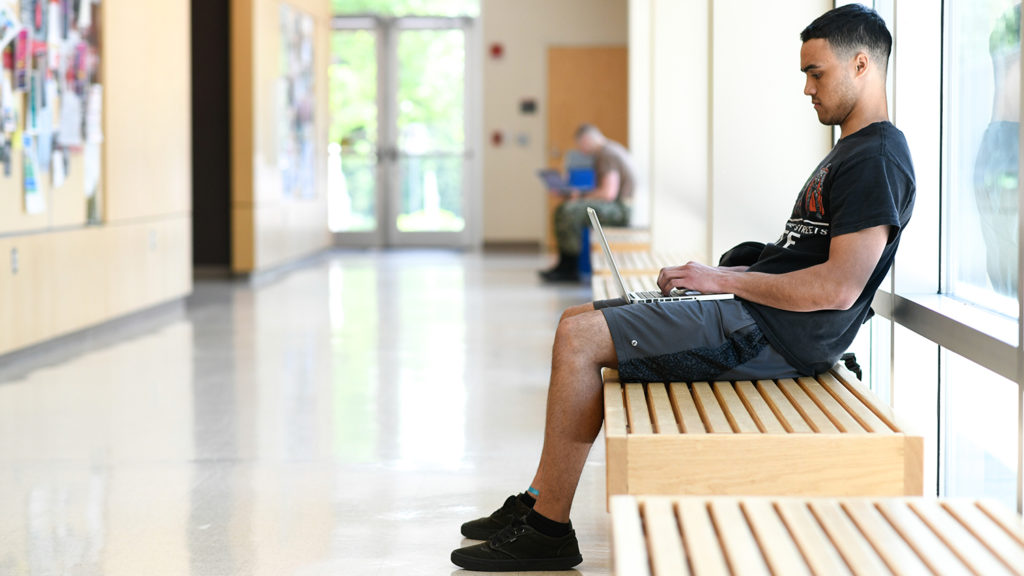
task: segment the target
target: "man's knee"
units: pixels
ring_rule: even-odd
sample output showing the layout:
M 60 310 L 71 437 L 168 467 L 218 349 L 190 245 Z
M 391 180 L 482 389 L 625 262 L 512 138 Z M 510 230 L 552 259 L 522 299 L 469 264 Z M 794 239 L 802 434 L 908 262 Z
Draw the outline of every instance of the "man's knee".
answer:
M 603 314 L 599 311 L 594 311 L 592 305 L 584 305 L 579 313 L 571 316 L 564 316 L 560 322 L 555 337 L 555 354 L 569 354 L 571 358 L 587 361 L 597 361 L 603 364 L 614 362 L 615 358 L 614 346 L 608 326 Z M 584 309 L 589 306 L 589 310 Z
M 595 310 L 593 303 L 587 303 L 581 305 L 573 306 L 564 310 L 559 322 L 562 322 L 569 318 L 588 312 Z

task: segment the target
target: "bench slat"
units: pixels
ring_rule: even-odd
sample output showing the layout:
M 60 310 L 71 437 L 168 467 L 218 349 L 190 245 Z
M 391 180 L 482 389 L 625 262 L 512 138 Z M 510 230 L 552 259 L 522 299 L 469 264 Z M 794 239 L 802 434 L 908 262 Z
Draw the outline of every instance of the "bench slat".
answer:
M 605 430 L 606 436 L 626 436 L 628 433 L 628 421 L 625 412 L 623 390 L 620 384 L 615 381 L 605 383 L 604 390 L 605 416 Z
M 757 390 L 753 383 L 749 381 L 743 381 L 736 384 L 736 391 L 755 421 L 759 429 L 766 433 L 770 433 L 785 434 L 787 431 L 764 399 Z
M 881 515 L 867 500 L 846 500 L 840 504 L 871 544 L 890 570 L 899 575 L 931 574 L 931 570 L 926 566 L 913 550 Z
M 699 411 L 691 394 L 690 387 L 684 383 L 675 382 L 670 385 L 671 398 L 676 409 L 676 417 L 680 424 L 683 432 L 687 434 L 705 434 L 706 430 Z
M 910 503 L 911 508 L 939 537 L 975 574 L 987 576 L 998 576 L 1011 574 L 1001 562 L 968 531 L 943 508 L 932 505 L 920 505 L 916 503 Z
M 776 507 L 779 513 L 814 573 L 824 575 L 851 575 L 850 570 L 821 527 L 812 515 L 806 505 L 794 500 L 777 502 Z
M 799 385 L 793 379 L 781 379 L 779 382 L 780 387 L 783 392 L 805 419 L 810 423 L 813 430 L 820 433 L 836 433 L 838 430 L 831 421 L 807 395 Z
M 826 391 L 816 379 L 807 377 L 798 379 L 798 382 L 803 389 L 839 430 L 848 433 L 859 434 L 868 433 L 855 418 L 847 412 L 845 408 L 830 394 Z
M 733 431 L 709 383 L 705 382 L 697 382 L 692 385 L 694 398 L 706 424 L 708 432 L 713 433 L 732 433 Z
M 792 576 L 810 576 L 811 573 L 802 555 L 769 500 L 765 499 L 750 499 L 742 503 L 742 507 L 754 534 L 774 574 Z
M 761 380 L 756 383 L 758 388 L 776 416 L 786 429 L 795 433 L 809 433 L 814 432 L 811 428 L 785 395 L 781 391 L 776 382 L 769 380 Z
M 739 433 L 760 433 L 760 430 L 734 389 L 732 383 L 726 381 L 714 382 L 714 389 L 716 396 L 724 410 L 731 427 Z
M 678 504 L 677 513 L 688 555 L 695 573 L 704 576 L 729 576 L 730 572 L 713 526 L 705 503 L 697 500 L 686 500 Z
M 630 430 L 632 434 L 653 434 L 653 429 L 643 385 L 638 383 L 625 383 L 627 415 L 629 419 Z
M 749 576 L 754 573 L 793 576 L 845 574 L 869 575 L 974 574 L 981 576 L 1024 573 L 1024 521 L 999 504 L 966 500 L 939 500 L 932 498 L 795 498 L 690 496 L 686 497 L 615 497 L 612 506 L 612 541 L 614 568 L 619 576 L 653 573 L 662 576 L 681 574 Z M 620 514 L 632 516 L 621 523 Z M 622 558 L 633 559 L 627 566 Z
M 810 502 L 811 509 L 840 553 L 845 559 L 855 574 L 866 576 L 884 574 L 888 573 L 888 569 L 870 544 L 853 524 L 837 502 L 831 500 Z
M 927 525 L 902 502 L 882 501 L 876 505 L 879 511 L 923 561 L 934 573 L 942 575 L 964 574 L 968 572 L 967 568 L 932 531 Z
M 838 364 L 831 371 L 843 385 L 863 403 L 867 406 L 894 431 L 902 431 L 902 427 L 898 425 L 898 421 L 892 408 L 880 401 L 863 386 L 850 371 Z
M 612 500 L 610 505 L 612 517 L 611 531 L 615 544 L 613 558 L 615 573 L 619 576 L 650 576 L 650 566 L 647 555 L 643 530 L 637 500 L 629 498 L 617 498 Z
M 820 375 L 818 379 L 822 386 L 832 394 L 841 405 L 857 419 L 864 428 L 872 432 L 883 434 L 891 433 L 894 431 L 868 407 L 852 393 L 832 373 Z
M 655 573 L 688 576 L 690 573 L 674 508 L 670 499 L 652 499 L 644 503 L 643 509 L 645 533 L 647 537 L 651 561 Z
M 710 509 L 716 525 L 722 546 L 733 574 L 738 574 L 755 576 L 759 575 L 770 576 L 770 572 L 756 540 L 753 535 L 739 506 L 737 501 L 711 500 Z
M 655 426 L 655 433 L 666 434 L 674 434 L 679 433 L 679 430 L 675 414 L 664 383 L 652 383 L 647 385 L 649 399 L 652 412 L 652 421 Z
M 989 502 L 984 500 L 977 502 L 977 507 L 1004 530 L 1022 546 L 1024 546 L 1024 520 L 1019 516 Z
M 1014 573 L 1024 573 L 1024 550 L 1019 542 L 1010 535 L 1004 529 L 978 508 L 974 502 L 952 500 L 943 503 L 943 507 L 951 514 Z

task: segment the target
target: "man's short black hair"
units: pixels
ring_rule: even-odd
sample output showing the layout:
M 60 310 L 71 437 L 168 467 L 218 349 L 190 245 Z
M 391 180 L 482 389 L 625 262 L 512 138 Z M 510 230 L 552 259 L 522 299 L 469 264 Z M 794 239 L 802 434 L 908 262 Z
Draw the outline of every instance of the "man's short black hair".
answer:
M 584 123 L 579 126 L 575 132 L 574 136 L 577 140 L 588 134 L 593 134 L 602 135 L 600 130 L 594 125 L 589 123 Z
M 849 58 L 859 51 L 866 51 L 873 58 L 880 62 L 882 70 L 886 69 L 892 46 L 892 38 L 882 17 L 872 9 L 860 4 L 850 4 L 829 11 L 816 19 L 801 32 L 801 41 L 806 42 L 813 39 L 825 39 L 835 54 L 842 58 Z

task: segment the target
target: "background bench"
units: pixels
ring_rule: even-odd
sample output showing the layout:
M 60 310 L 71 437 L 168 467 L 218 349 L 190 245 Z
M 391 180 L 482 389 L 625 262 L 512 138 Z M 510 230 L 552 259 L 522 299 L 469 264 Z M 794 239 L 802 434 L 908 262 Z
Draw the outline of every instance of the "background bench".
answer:
M 629 251 L 650 251 L 652 246 L 652 236 L 649 229 L 616 227 L 610 227 L 602 226 L 612 252 Z M 603 258 L 601 254 L 602 250 L 597 234 L 592 231 L 589 235 L 590 249 L 593 255 Z
M 641 251 L 624 251 L 616 250 L 613 246 L 612 250 L 622 276 L 633 275 L 652 275 L 656 277 L 662 268 L 684 264 L 696 258 L 683 252 L 676 251 L 668 252 L 655 252 L 647 250 Z M 602 252 L 592 253 L 592 274 L 597 275 L 605 275 L 612 273 Z
M 923 437 L 905 433 L 888 407 L 881 402 L 847 370 L 839 366 L 819 377 L 745 382 L 621 384 L 616 370 L 603 371 L 608 494 L 665 494 L 873 496 L 921 495 L 923 490 Z
M 708 574 L 763 575 L 857 574 L 862 575 L 911 574 L 974 574 L 992 576 L 1024 573 L 1024 526 L 1018 516 L 991 502 L 913 498 L 875 499 L 846 499 L 651 497 L 617 496 L 612 501 L 612 550 L 615 574 L 619 576 Z

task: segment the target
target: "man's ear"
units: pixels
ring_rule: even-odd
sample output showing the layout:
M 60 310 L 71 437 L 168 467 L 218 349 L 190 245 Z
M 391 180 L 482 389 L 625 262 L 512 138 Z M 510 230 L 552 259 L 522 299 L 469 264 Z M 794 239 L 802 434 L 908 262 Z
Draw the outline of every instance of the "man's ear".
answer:
M 858 52 L 854 57 L 853 62 L 855 69 L 855 75 L 859 76 L 867 71 L 870 59 L 867 53 L 863 52 Z

